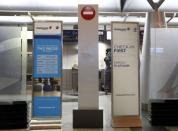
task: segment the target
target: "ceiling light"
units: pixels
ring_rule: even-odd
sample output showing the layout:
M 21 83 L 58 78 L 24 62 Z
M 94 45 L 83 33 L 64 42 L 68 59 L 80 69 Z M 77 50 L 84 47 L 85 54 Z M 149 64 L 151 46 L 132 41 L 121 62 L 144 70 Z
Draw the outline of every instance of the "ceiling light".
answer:
M 157 3 L 161 0 L 153 0 L 154 3 Z

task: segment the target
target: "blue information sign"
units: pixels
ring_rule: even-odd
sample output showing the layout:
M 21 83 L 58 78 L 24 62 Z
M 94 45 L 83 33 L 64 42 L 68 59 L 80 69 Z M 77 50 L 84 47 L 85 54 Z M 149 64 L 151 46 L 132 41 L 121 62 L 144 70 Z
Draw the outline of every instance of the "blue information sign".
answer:
M 45 97 L 39 96 L 35 96 L 33 100 L 33 116 L 40 117 L 47 117 L 51 116 L 53 117 L 60 116 L 62 115 L 61 106 L 61 97 L 52 96 L 48 97 L 50 96 L 43 96 Z
M 33 117 L 39 117 L 46 119 L 53 117 L 53 118 L 62 116 L 61 97 L 61 92 L 62 64 L 62 41 L 63 43 L 62 36 L 62 23 L 60 22 L 46 22 L 42 21 L 44 22 L 35 22 L 34 25 L 34 31 L 33 52 L 33 78 L 35 78 L 33 84 L 33 109 L 32 113 Z
M 59 35 L 35 35 L 34 38 L 34 75 L 33 73 L 34 78 L 46 78 L 55 77 L 59 78 L 62 77 L 62 45 L 61 36 Z

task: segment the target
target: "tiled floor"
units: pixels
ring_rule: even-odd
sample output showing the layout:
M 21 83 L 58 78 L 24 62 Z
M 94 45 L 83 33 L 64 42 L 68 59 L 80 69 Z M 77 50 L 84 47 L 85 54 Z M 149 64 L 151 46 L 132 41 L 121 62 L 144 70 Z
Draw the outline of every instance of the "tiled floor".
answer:
M 178 131 L 178 127 L 156 127 L 158 126 L 153 127 L 150 125 L 147 119 L 147 115 L 146 114 L 142 112 L 142 128 L 112 128 L 111 125 L 111 95 L 104 95 L 104 93 L 100 93 L 100 97 L 99 101 L 100 109 L 103 109 L 104 113 L 104 128 L 102 129 L 73 129 L 72 124 L 73 124 L 72 119 L 73 116 L 72 115 L 73 109 L 77 109 L 78 108 L 77 97 L 75 93 L 73 94 L 69 93 L 64 93 L 63 96 L 63 101 L 64 99 L 62 106 L 63 114 L 62 121 L 62 131 L 174 131 Z M 61 131 L 61 130 L 39 130 L 42 131 Z M 22 130 L 15 130 L 18 131 L 24 131 Z M 29 100 L 31 99 L 29 96 Z M 35 131 L 34 129 L 33 131 Z M 70 102 L 71 101 L 73 102 Z
M 104 128 L 102 129 L 73 129 L 72 126 L 72 113 L 73 109 L 77 109 L 78 107 L 78 103 L 76 102 L 63 102 L 63 117 L 62 121 L 63 125 L 63 131 L 178 131 L 178 127 L 152 127 L 149 123 L 145 114 L 143 112 L 142 115 L 142 128 L 112 128 L 111 125 L 111 96 L 109 95 L 100 95 L 100 101 L 99 99 L 100 109 L 104 109 Z

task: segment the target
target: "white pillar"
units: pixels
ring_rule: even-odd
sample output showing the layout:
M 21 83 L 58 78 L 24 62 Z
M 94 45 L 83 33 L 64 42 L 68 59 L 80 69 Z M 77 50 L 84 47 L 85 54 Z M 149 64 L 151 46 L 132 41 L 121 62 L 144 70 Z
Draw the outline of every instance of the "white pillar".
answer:
M 150 23 L 151 13 L 146 13 L 146 17 L 144 31 L 143 43 L 142 50 L 141 60 L 140 71 L 140 83 L 141 97 L 141 101 L 142 103 L 146 103 L 148 102 L 148 98 L 149 94 L 148 95 L 149 89 L 148 91 L 149 83 L 149 71 L 150 55 Z

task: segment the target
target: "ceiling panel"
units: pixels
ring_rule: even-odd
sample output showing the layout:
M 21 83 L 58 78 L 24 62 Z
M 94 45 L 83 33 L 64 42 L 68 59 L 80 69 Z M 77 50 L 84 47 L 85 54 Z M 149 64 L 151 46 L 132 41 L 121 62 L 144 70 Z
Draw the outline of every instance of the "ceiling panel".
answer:
M 162 10 L 168 12 L 177 12 L 178 10 L 178 0 L 165 0 L 165 2 L 161 5 L 160 10 Z
M 147 0 L 0 0 L 0 11 L 60 11 L 64 12 L 71 11 L 77 12 L 78 4 L 98 4 L 99 6 L 99 11 L 102 12 L 120 12 L 121 10 L 121 1 L 126 4 L 125 5 L 123 11 L 124 12 L 140 12 L 153 11 Z M 160 10 L 168 12 L 178 12 L 178 0 L 165 0 L 165 2 L 161 5 Z
M 99 11 L 106 12 L 116 12 L 120 11 L 120 0 L 0 0 L 0 10 L 3 11 L 1 10 L 10 11 L 8 10 L 15 11 L 77 11 L 78 5 L 79 4 L 98 4 L 99 6 Z
M 126 0 L 125 7 L 124 5 L 124 10 L 122 11 L 126 11 L 133 12 L 131 11 L 136 12 L 140 12 L 151 11 L 152 9 L 148 2 L 146 1 L 148 0 Z
M 153 11 L 153 10 L 147 1 L 148 0 L 126 0 L 125 6 L 123 11 L 136 12 L 140 12 Z M 160 9 L 161 11 L 172 12 L 177 12 L 178 10 L 178 0 L 165 0 L 161 6 Z

